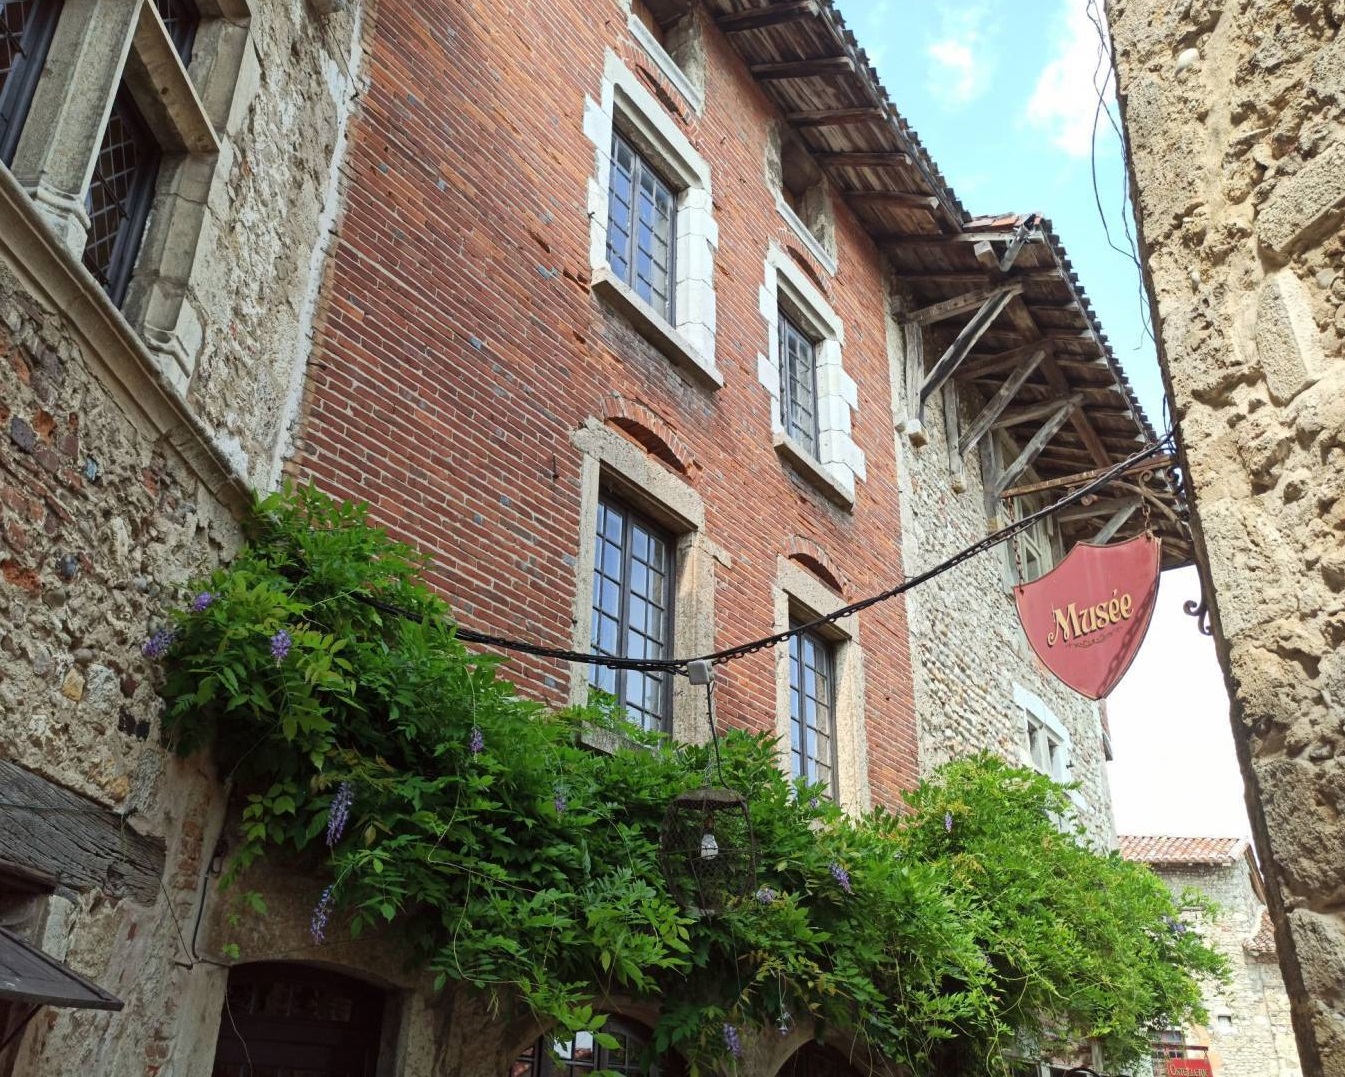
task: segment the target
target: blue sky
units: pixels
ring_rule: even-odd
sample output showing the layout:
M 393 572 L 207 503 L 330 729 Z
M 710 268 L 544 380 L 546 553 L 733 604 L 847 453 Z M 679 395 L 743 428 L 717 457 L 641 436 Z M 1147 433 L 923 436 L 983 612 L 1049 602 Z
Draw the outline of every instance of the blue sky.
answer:
M 1041 211 L 1050 219 L 1153 426 L 1164 427 L 1163 394 L 1152 341 L 1146 332 L 1138 269 L 1129 255 L 1112 250 L 1095 200 L 1092 170 L 1096 163 L 1097 189 L 1113 241 L 1127 252 L 1124 170 L 1120 142 L 1106 116 L 1100 118 L 1095 144 L 1092 135 L 1099 90 L 1115 116 L 1108 57 L 1099 67 L 1099 33 L 1087 15 L 1097 0 L 835 0 L 898 107 L 971 214 Z M 1249 833 L 1228 719 L 1228 702 L 1210 637 L 1201 636 L 1181 605 L 1200 594 L 1193 568 L 1165 574 L 1153 623 L 1136 663 L 1108 702 L 1116 758 L 1109 771 L 1119 832 L 1243 836 Z
M 1092 132 L 1100 86 L 1115 116 L 1108 60 L 1099 65 L 1099 37 L 1084 0 L 942 0 L 936 4 L 911 0 L 837 0 L 838 7 L 873 63 L 896 106 L 911 125 L 971 214 L 1043 211 L 1061 239 L 1102 324 L 1154 427 L 1162 427 L 1162 390 L 1152 343 L 1145 332 L 1138 271 L 1129 256 L 1110 249 L 1094 196 Z M 1113 240 L 1126 251 L 1123 164 L 1119 140 L 1105 115 L 1100 117 L 1095 152 L 1098 190 Z

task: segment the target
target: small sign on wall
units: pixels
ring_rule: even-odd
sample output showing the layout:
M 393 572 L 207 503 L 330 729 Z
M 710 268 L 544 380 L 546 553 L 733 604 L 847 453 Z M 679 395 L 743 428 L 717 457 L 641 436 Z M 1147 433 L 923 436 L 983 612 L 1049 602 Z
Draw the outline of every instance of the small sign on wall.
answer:
M 1167 1059 L 1167 1077 L 1212 1077 L 1213 1071 L 1210 1061 L 1205 1058 L 1191 1058 L 1187 1059 Z
M 1148 533 L 1120 543 L 1102 546 L 1078 542 L 1058 566 L 1035 581 L 1013 588 L 1021 624 L 1035 653 L 1057 678 L 1089 699 L 1102 699 L 1114 688 L 1131 665 L 1147 631 L 1156 602 L 1161 560 L 1161 541 Z

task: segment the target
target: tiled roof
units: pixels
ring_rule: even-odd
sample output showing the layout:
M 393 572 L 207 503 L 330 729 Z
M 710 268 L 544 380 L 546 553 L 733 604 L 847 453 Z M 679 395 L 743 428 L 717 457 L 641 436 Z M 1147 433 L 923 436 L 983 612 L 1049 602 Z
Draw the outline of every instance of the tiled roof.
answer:
M 1271 920 L 1267 911 L 1263 910 L 1257 930 L 1244 944 L 1245 950 L 1250 953 L 1261 955 L 1275 955 L 1276 949 L 1273 927 Z
M 1152 864 L 1181 865 L 1225 865 L 1235 863 L 1246 851 L 1247 843 L 1244 839 L 1232 837 L 1199 837 L 1122 835 L 1118 839 L 1122 856 L 1126 859 Z

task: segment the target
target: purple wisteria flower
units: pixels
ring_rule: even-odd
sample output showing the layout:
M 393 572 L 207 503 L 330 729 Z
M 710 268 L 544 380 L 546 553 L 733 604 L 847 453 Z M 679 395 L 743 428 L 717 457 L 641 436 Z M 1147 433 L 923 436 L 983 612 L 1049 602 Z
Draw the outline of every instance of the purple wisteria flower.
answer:
M 768 887 L 763 887 L 759 888 L 755 895 L 756 901 L 763 905 L 770 905 L 777 899 L 778 895 L 776 891 Z
M 205 611 L 213 602 L 216 597 L 210 592 L 206 591 L 200 593 L 194 597 L 189 606 L 190 613 L 200 613 Z
M 732 1055 L 736 1058 L 741 1058 L 743 1053 L 739 1033 L 735 1026 L 726 1022 L 723 1026 L 723 1035 L 726 1046 Z
M 331 915 L 334 883 L 325 889 L 313 911 L 310 926 L 310 933 L 315 943 L 322 944 L 325 940 L 325 931 Z
M 142 647 L 142 653 L 145 657 L 158 660 L 164 657 L 175 640 L 175 631 L 165 628 L 157 631 L 145 641 Z
M 853 894 L 849 872 L 838 862 L 832 861 L 829 866 L 829 870 L 836 882 L 846 894 Z
M 347 822 L 354 797 L 352 785 L 347 781 L 342 781 L 338 787 L 330 805 L 326 837 L 327 844 L 331 847 L 341 838 Z
M 474 755 L 481 753 L 485 747 L 484 735 L 479 726 L 474 725 L 472 728 L 468 745 L 471 752 Z
M 808 800 L 808 808 L 816 810 L 820 805 L 820 801 L 818 797 L 814 796 Z
M 292 637 L 286 629 L 280 629 L 270 638 L 270 652 L 277 664 L 281 664 L 290 652 L 293 641 Z
M 954 822 L 952 813 L 949 811 L 944 814 L 944 827 L 945 831 L 951 833 L 953 829 L 953 822 Z
M 566 793 L 563 788 L 557 787 L 554 792 L 553 801 L 553 806 L 558 816 L 566 812 L 568 803 Z

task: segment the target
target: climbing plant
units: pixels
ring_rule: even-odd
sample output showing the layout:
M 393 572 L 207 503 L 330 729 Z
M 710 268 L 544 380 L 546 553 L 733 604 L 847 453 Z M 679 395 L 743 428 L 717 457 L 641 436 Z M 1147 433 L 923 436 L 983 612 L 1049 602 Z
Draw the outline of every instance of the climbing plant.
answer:
M 676 1049 L 697 1068 L 738 1054 L 741 1030 L 811 1023 L 859 1040 L 893 1062 L 969 1074 L 1004 1073 L 1013 1053 L 1050 1051 L 1093 1038 L 1116 1063 L 1148 1054 L 1151 1031 L 1200 1016 L 1199 978 L 1222 974 L 1221 960 L 1182 919 L 1182 906 L 1148 869 L 1091 848 L 1064 789 L 985 754 L 951 763 L 909 794 L 907 814 L 846 815 L 813 788 L 786 780 L 769 737 L 734 731 L 722 738 L 724 778 L 747 797 L 760 851 L 757 889 L 713 918 L 697 918 L 672 901 L 658 866 L 658 828 L 671 798 L 704 782 L 708 750 L 638 733 L 609 701 L 555 712 L 521 698 L 492 656 L 470 653 L 456 637 L 450 609 L 424 582 L 424 559 L 368 522 L 365 509 L 300 488 L 261 499 L 248 520 L 247 544 L 231 563 L 200 583 L 144 651 L 164 663 L 165 735 L 182 754 L 208 749 L 245 798 L 227 882 L 264 856 L 299 866 L 314 888 L 313 937 L 319 944 L 332 932 L 395 932 L 410 963 L 492 994 L 503 1006 L 526 1007 L 559 1033 L 602 1029 L 596 1000 L 615 995 L 660 1000 L 655 1049 Z M 617 734 L 615 752 L 586 748 L 595 728 Z

